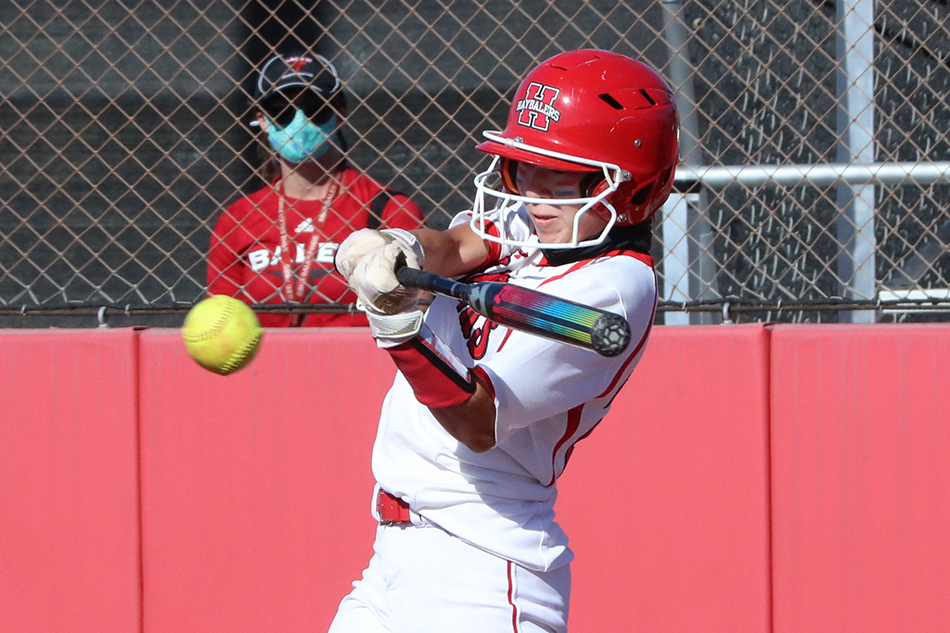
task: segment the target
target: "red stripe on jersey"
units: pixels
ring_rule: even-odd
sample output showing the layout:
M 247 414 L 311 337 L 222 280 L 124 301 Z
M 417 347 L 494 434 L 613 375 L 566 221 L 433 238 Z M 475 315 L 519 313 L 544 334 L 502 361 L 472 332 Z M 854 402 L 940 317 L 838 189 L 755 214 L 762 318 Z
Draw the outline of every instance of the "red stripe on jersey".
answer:
M 654 268 L 654 259 L 650 255 L 634 251 L 626 250 L 618 250 L 606 253 L 600 257 L 615 256 L 628 256 L 638 260 L 652 268 Z
M 513 330 L 509 329 L 502 341 L 497 349 L 497 351 L 501 351 L 507 341 L 511 335 Z
M 615 375 L 607 389 L 596 398 L 603 398 L 613 390 L 629 365 L 637 356 L 645 344 L 651 331 L 657 307 L 658 299 L 658 294 L 655 290 L 653 309 L 651 314 L 651 318 L 643 335 L 632 353 L 628 357 Z
M 542 281 L 539 285 L 539 287 L 545 285 L 545 284 L 562 278 L 574 271 L 584 266 L 588 263 L 594 260 L 583 260 L 572 265 L 568 270 L 561 274 L 556 276 L 551 277 Z
M 512 608 L 512 631 L 515 633 L 519 633 L 518 620 L 518 608 L 514 601 L 514 570 L 512 561 L 507 561 L 508 590 L 507 595 L 509 604 Z
M 645 343 L 652 328 L 652 322 L 651 325 L 647 327 L 643 336 L 636 347 L 633 353 L 630 354 L 614 377 L 609 386 L 604 392 L 596 398 L 603 398 L 612 391 L 630 363 L 637 355 Z
M 583 410 L 583 403 L 573 408 L 568 411 L 568 418 L 567 427 L 563 436 L 557 443 L 552 454 L 552 480 L 546 485 L 551 486 L 555 483 L 557 478 L 556 459 L 559 450 L 564 443 L 574 435 L 579 427 L 581 419 L 581 414 Z
M 627 249 L 616 249 L 618 250 L 609 251 L 587 261 L 593 261 L 608 257 L 623 256 L 631 257 L 647 265 L 652 268 L 654 267 L 654 260 L 650 255 Z

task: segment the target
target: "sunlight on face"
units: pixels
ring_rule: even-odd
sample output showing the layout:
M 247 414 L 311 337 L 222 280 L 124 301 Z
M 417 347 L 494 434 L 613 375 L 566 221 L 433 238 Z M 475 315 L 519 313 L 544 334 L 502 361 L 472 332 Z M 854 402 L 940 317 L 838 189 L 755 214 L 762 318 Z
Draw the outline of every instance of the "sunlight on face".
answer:
M 581 182 L 588 172 L 560 171 L 524 163 L 518 163 L 515 178 L 520 195 L 527 197 L 545 199 L 542 203 L 526 203 L 526 208 L 533 221 L 540 243 L 567 243 L 572 241 L 574 218 L 583 204 L 559 204 L 557 200 L 582 198 Z M 581 216 L 577 241 L 585 240 L 599 234 L 608 222 L 588 210 Z

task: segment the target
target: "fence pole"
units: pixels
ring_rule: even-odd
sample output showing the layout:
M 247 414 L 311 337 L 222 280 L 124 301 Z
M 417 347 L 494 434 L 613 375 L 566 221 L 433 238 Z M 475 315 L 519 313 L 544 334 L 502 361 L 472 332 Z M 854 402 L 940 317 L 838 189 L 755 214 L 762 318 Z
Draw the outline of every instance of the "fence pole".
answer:
M 837 0 L 838 32 L 838 89 L 839 97 L 838 128 L 839 134 L 838 163 L 868 165 L 875 162 L 874 130 L 874 0 Z M 838 242 L 843 246 L 837 261 L 842 296 L 860 300 L 871 300 L 876 294 L 875 252 L 876 248 L 875 225 L 875 185 L 852 186 L 840 181 L 837 187 L 837 201 L 840 212 L 837 223 Z M 876 321 L 875 311 L 841 311 L 838 321 L 858 323 L 872 323 Z
M 664 208 L 662 234 L 664 246 L 663 270 L 665 283 L 664 297 L 671 300 L 683 297 L 701 299 L 719 299 L 716 275 L 717 269 L 713 254 L 713 234 L 707 218 L 707 195 L 702 188 L 699 196 L 688 196 L 678 200 L 673 200 Z M 689 31 L 684 21 L 682 0 L 663 0 L 663 34 L 670 56 L 668 72 L 681 118 L 680 153 L 683 165 L 698 167 L 703 163 L 697 111 L 692 83 L 693 68 L 688 55 Z M 665 324 L 705 324 L 717 322 L 716 315 L 709 313 L 677 314 L 665 314 Z M 695 213 L 690 213 L 689 202 L 694 202 Z M 684 252 L 688 253 L 687 259 L 681 259 Z

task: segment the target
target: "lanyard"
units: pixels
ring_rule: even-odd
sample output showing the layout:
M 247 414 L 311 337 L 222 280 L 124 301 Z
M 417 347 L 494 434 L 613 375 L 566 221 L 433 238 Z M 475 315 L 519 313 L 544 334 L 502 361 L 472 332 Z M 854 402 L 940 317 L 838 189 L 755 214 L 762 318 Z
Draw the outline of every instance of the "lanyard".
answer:
M 325 222 L 330 206 L 337 192 L 338 184 L 336 180 L 332 180 L 326 195 L 321 202 L 322 206 L 320 214 L 314 221 L 313 232 L 305 252 L 302 269 L 295 287 L 293 276 L 293 259 L 296 252 L 296 247 L 291 254 L 291 241 L 288 233 L 284 194 L 282 181 L 278 186 L 277 191 L 279 197 L 278 204 L 278 217 L 280 232 L 281 261 L 284 283 L 282 289 L 282 297 L 286 303 L 299 302 L 303 299 L 316 251 L 320 242 L 321 232 L 317 227 Z M 292 324 L 299 325 L 301 315 L 293 315 Z

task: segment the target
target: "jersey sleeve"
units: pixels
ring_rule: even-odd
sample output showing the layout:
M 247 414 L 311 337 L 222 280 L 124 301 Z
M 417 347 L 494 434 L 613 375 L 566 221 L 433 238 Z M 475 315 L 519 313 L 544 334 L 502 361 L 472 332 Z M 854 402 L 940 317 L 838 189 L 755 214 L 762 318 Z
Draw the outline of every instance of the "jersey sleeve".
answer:
M 486 372 L 494 390 L 496 405 L 496 441 L 500 446 L 514 432 L 537 421 L 566 412 L 601 397 L 605 408 L 623 381 L 618 377 L 632 369 L 631 357 L 639 353 L 652 324 L 656 303 L 656 283 L 652 269 L 644 264 L 630 261 L 620 270 L 610 267 L 599 271 L 597 266 L 576 271 L 541 287 L 541 291 L 577 302 L 624 315 L 631 327 L 631 341 L 627 351 L 617 357 L 607 358 L 592 351 L 552 341 L 535 335 L 511 330 L 498 353 L 478 365 Z M 604 279 L 616 280 L 605 284 Z M 624 283 L 621 291 L 618 280 Z M 634 274 L 621 274 L 633 270 Z
M 219 294 L 234 296 L 239 295 L 241 284 L 241 269 L 242 263 L 237 245 L 232 243 L 237 233 L 238 225 L 235 216 L 237 212 L 237 203 L 228 207 L 217 220 L 211 234 L 207 262 L 207 286 L 209 295 Z
M 533 228 L 524 206 L 520 205 L 516 211 L 501 214 L 497 209 L 488 214 L 486 218 L 486 232 L 495 237 L 500 237 L 503 233 L 515 240 L 523 242 L 529 240 L 533 233 Z M 513 254 L 519 248 L 486 239 L 489 247 L 489 257 L 485 266 L 494 265 Z M 463 224 L 471 224 L 473 216 L 472 211 L 465 211 L 456 215 L 450 222 L 450 228 Z

